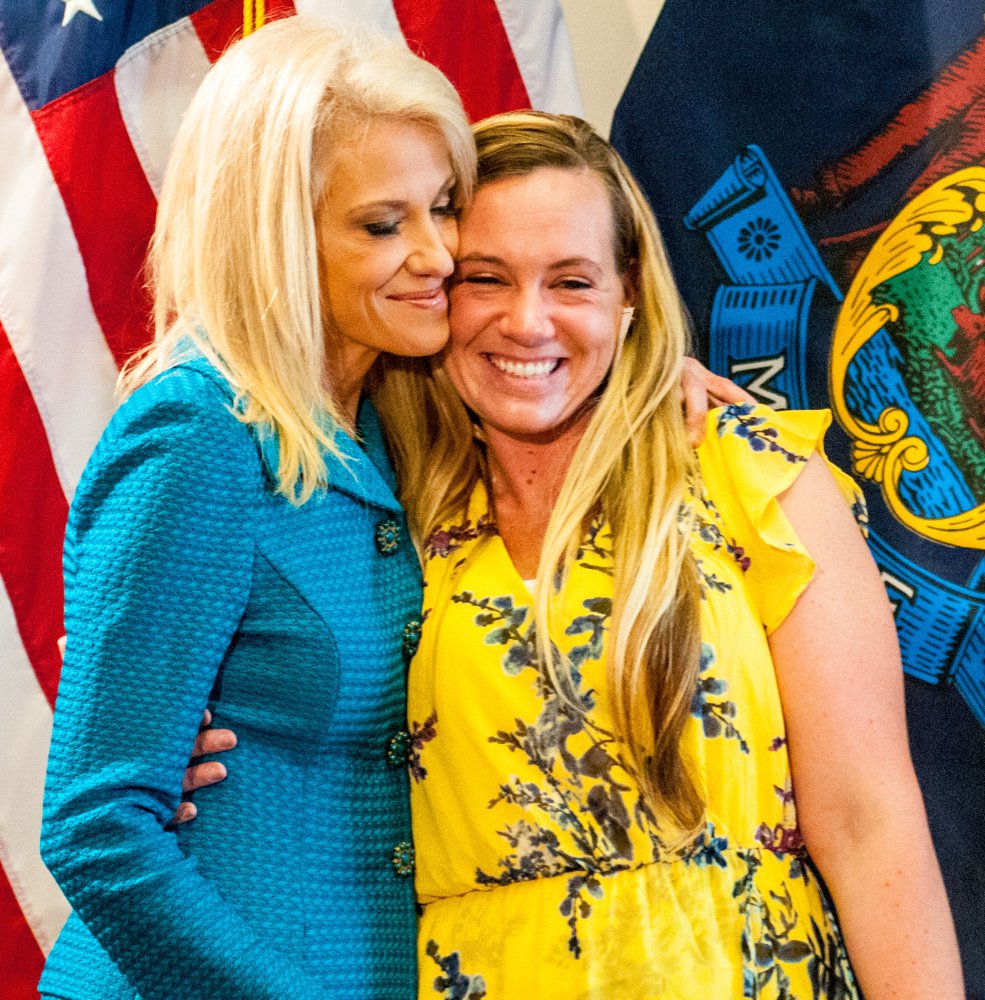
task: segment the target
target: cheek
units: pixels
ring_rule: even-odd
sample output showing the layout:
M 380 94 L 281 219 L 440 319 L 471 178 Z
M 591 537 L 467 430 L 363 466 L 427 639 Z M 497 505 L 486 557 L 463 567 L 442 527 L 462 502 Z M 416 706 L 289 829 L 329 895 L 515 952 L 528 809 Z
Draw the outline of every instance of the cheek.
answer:
M 482 311 L 467 288 L 458 286 L 452 288 L 449 298 L 449 324 L 450 332 L 449 353 L 453 350 L 461 350 L 468 346 L 483 326 Z
M 456 341 L 456 337 L 452 326 L 447 346 L 442 355 L 442 367 L 453 383 L 456 389 L 460 391 L 460 385 L 466 354 L 461 343 Z
M 470 380 L 465 377 L 460 361 L 462 356 L 456 353 L 450 346 L 443 354 L 441 367 L 455 391 L 464 404 L 471 409 L 475 410 L 474 401 L 475 394 L 470 391 Z
M 461 323 L 456 321 L 456 316 L 460 321 L 464 312 L 453 307 L 449 319 L 449 336 L 447 344 L 441 356 L 441 366 L 456 390 L 466 403 L 471 406 L 469 385 L 476 381 L 480 371 L 476 366 L 483 361 L 478 353 L 472 348 L 473 336 L 463 328 Z
M 585 361 L 584 370 L 585 378 L 593 383 L 593 388 L 597 388 L 605 379 L 611 369 L 615 357 L 617 338 L 609 323 L 604 323 L 583 340 Z
M 598 355 L 598 364 L 603 373 L 607 374 L 611 368 L 615 357 L 616 347 L 616 340 L 615 336 L 609 333 L 599 346 Z
M 328 280 L 333 287 L 333 296 L 338 297 L 346 296 L 353 300 L 365 299 L 384 287 L 399 269 L 404 256 L 392 247 L 379 246 L 367 252 L 352 253 L 329 264 L 330 271 Z

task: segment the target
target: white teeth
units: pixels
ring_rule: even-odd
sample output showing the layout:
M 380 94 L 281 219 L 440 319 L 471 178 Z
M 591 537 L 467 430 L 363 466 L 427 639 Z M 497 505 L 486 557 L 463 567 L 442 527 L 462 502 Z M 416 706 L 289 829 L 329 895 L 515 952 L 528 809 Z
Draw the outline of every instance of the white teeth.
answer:
M 489 359 L 494 366 L 504 373 L 523 378 L 543 378 L 551 374 L 560 364 L 560 359 L 532 362 L 516 362 L 503 358 L 490 355 Z

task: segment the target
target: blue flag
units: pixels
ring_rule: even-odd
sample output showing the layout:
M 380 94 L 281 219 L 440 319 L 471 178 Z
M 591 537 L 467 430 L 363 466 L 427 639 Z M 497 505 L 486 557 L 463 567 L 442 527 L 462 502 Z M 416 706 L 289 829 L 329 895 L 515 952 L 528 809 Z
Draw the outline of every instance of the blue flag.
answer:
M 616 113 L 611 135 L 653 203 L 706 360 L 775 408 L 827 406 L 837 417 L 827 450 L 864 488 L 871 512 L 870 543 L 894 608 L 904 658 L 912 748 L 958 928 L 969 998 L 985 998 L 985 865 L 979 845 L 985 814 L 985 172 L 985 32 L 980 6 L 957 0 L 905 0 L 862 5 L 842 0 L 807 5 L 780 0 L 667 0 Z

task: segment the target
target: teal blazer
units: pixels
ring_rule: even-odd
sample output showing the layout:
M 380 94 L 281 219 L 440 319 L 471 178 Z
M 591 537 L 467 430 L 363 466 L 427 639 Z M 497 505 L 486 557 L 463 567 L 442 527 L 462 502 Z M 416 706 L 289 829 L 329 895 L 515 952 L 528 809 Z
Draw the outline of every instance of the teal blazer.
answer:
M 408 1000 L 416 994 L 413 870 L 406 762 L 405 672 L 420 630 L 421 582 L 374 410 L 364 402 L 357 423 L 363 446 L 339 432 L 344 461 L 327 457 L 330 487 L 299 508 L 273 491 L 276 445 L 236 418 L 230 386 L 199 358 L 162 374 L 130 396 L 115 415 L 86 468 L 70 510 L 65 549 L 67 647 L 54 721 L 42 835 L 43 858 L 75 909 L 41 977 L 44 994 L 76 1000 L 196 1000 L 331 997 Z M 173 831 L 167 825 L 181 798 L 182 776 L 205 705 L 239 736 L 224 783 L 202 792 L 198 819 Z

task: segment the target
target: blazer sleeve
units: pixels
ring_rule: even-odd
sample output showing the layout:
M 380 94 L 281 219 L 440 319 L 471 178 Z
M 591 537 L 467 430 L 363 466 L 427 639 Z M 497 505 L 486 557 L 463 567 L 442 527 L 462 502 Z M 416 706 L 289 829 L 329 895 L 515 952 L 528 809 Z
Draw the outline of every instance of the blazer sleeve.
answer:
M 140 389 L 118 411 L 86 469 L 71 508 L 65 548 L 67 647 L 55 714 L 46 786 L 42 840 L 43 857 L 74 909 L 144 1000 L 323 997 L 325 993 L 234 912 L 179 848 L 175 834 L 165 828 L 180 800 L 182 775 L 216 674 L 241 618 L 250 591 L 257 500 L 262 483 L 258 457 L 249 432 L 230 411 L 228 394 L 208 377 L 179 369 Z

